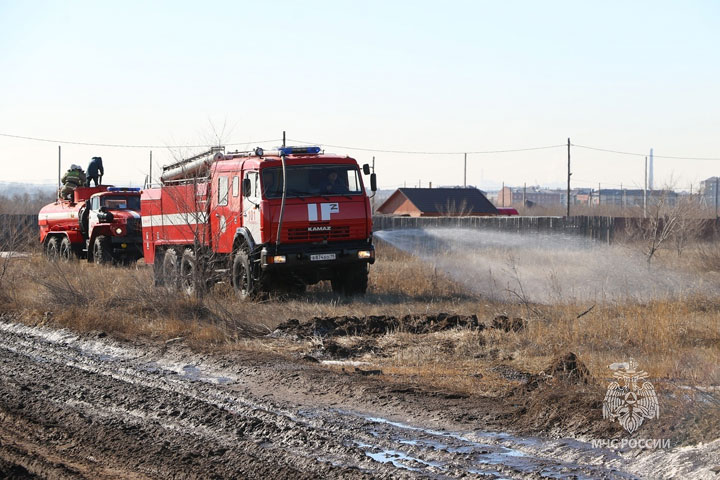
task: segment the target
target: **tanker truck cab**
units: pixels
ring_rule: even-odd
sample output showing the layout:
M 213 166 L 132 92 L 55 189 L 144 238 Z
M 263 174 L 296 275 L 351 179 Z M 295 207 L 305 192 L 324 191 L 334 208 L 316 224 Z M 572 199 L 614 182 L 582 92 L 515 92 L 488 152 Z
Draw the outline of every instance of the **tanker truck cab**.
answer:
M 133 262 L 142 257 L 141 242 L 140 201 L 140 189 L 133 188 L 109 187 L 106 191 L 92 195 L 85 205 L 85 209 L 81 213 L 81 227 L 86 234 L 86 249 L 88 261 L 93 261 L 97 263 L 128 263 Z

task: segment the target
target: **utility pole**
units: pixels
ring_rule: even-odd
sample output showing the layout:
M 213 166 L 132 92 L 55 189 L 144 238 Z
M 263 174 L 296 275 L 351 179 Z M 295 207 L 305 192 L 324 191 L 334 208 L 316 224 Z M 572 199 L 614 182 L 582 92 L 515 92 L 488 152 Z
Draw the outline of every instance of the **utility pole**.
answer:
M 567 185 L 567 212 L 566 216 L 570 218 L 570 199 L 571 185 L 570 187 L 571 179 L 571 142 L 569 137 L 568 139 L 567 147 L 568 155 L 568 162 Z
M 503 180 L 502 185 L 502 191 L 501 189 L 502 195 L 502 207 L 505 207 L 505 190 L 504 192 L 505 184 Z
M 598 186 L 598 206 L 602 205 L 601 204 L 601 185 L 599 181 Z
M 287 132 L 283 131 L 283 140 L 282 147 L 284 148 L 286 145 L 286 133 Z
M 527 206 L 526 205 L 526 182 L 524 183 L 523 192 L 523 207 Z
M 373 192 L 373 194 L 371 198 L 371 211 L 374 212 L 375 212 L 375 199 L 374 201 L 375 196 L 375 192 Z M 375 171 L 375 156 L 373 156 L 372 159 L 372 172 L 374 175 Z
M 150 150 L 149 159 L 150 166 L 149 167 L 149 174 L 148 187 L 152 186 L 152 150 Z
M 59 194 L 61 186 L 61 147 L 62 146 L 58 145 L 58 194 Z
M 648 180 L 647 176 L 648 162 L 647 155 L 645 158 L 645 169 L 644 178 L 643 201 L 643 217 L 646 218 L 647 216 L 647 184 Z
M 463 186 L 466 187 L 467 187 L 467 153 L 465 153 L 464 156 L 464 177 Z

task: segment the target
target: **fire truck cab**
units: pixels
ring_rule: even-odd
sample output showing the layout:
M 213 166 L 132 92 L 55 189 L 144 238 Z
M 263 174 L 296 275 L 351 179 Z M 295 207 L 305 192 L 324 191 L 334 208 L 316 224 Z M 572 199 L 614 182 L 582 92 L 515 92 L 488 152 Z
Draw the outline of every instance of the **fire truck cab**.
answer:
M 101 185 L 94 187 L 79 187 L 74 191 L 72 200 L 59 199 L 55 202 L 44 207 L 39 213 L 40 240 L 43 245 L 46 256 L 51 259 L 69 260 L 73 258 L 82 258 L 99 263 L 131 263 L 142 257 L 141 243 L 140 204 L 140 193 L 138 188 L 126 188 Z
M 165 167 L 161 187 L 145 189 L 142 193 L 143 252 L 146 263 L 154 265 L 157 283 L 190 292 L 219 280 L 231 283 L 241 298 L 251 297 L 263 291 L 276 290 L 302 291 L 307 285 L 330 279 L 334 291 L 346 294 L 364 294 L 367 288 L 368 265 L 374 263 L 375 253 L 372 241 L 372 219 L 370 205 L 357 162 L 349 157 L 321 153 L 320 147 L 285 147 L 276 151 L 266 152 L 259 148 L 251 152 L 226 153 L 219 148 Z M 375 189 L 374 172 L 370 182 Z

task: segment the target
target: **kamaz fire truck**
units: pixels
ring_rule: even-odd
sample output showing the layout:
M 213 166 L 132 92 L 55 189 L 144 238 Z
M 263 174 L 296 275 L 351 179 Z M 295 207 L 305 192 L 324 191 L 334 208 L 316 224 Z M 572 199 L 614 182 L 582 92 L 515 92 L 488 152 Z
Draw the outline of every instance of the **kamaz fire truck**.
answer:
M 372 241 L 372 219 L 370 205 L 358 164 L 353 158 L 322 153 L 320 147 L 284 147 L 277 150 L 225 153 L 224 148 L 218 147 L 199 155 L 164 167 L 160 187 L 143 189 L 141 199 L 144 256 L 146 264 L 153 264 L 157 284 L 191 293 L 219 281 L 230 282 L 241 298 L 253 297 L 262 292 L 273 290 L 303 291 L 307 285 L 330 279 L 333 291 L 349 295 L 366 293 L 368 281 L 368 265 L 374 263 L 375 253 Z M 361 172 L 370 175 L 372 192 L 376 191 L 376 177 L 365 164 Z
M 130 263 L 142 258 L 142 248 L 140 214 L 140 189 L 115 187 L 106 185 L 100 185 L 95 187 L 78 187 L 74 191 L 71 199 L 59 199 L 41 209 L 38 216 L 40 239 L 46 255 L 49 259 L 69 260 L 75 258 L 82 258 L 99 263 Z

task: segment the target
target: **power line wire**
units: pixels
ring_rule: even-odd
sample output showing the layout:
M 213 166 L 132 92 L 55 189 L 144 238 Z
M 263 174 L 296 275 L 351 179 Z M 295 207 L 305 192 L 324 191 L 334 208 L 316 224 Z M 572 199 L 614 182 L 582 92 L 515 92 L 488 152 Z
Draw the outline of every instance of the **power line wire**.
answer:
M 288 139 L 288 141 L 312 145 L 322 145 L 323 147 L 340 148 L 349 150 L 364 151 L 378 153 L 411 154 L 422 155 L 442 155 L 483 154 L 504 153 L 519 152 L 566 147 L 566 144 L 543 146 L 513 149 L 478 151 L 409 151 L 399 150 L 389 150 L 339 145 L 328 144 L 321 142 L 312 142 L 294 139 Z
M 532 147 L 508 149 L 468 151 L 415 151 L 383 149 L 330 144 L 293 139 L 289 141 L 312 145 L 321 145 L 325 147 L 340 148 L 350 150 L 380 153 L 426 155 L 497 154 L 533 151 L 565 147 L 567 144 L 562 144 Z M 215 144 L 177 145 L 145 145 L 98 143 L 52 139 L 17 135 L 4 133 L 0 133 L 3 137 L 59 144 L 118 148 L 210 148 L 218 145 Z M 643 157 L 648 155 L 644 153 L 630 152 L 571 143 L 571 146 L 591 150 L 624 155 Z M 681 160 L 714 161 L 720 161 L 719 157 L 701 157 L 654 155 L 654 158 Z M 254 141 L 234 142 L 225 143 L 226 146 L 273 143 L 282 141 L 279 139 Z
M 66 145 L 71 145 L 92 146 L 114 148 L 142 148 L 146 149 L 153 148 L 210 148 L 219 145 L 213 144 L 183 145 L 143 145 L 121 144 L 111 144 L 73 141 L 50 139 L 1 133 L 0 136 L 5 137 L 19 139 L 42 142 L 54 143 Z M 251 144 L 258 144 L 276 142 L 282 141 L 276 138 L 272 140 L 252 141 L 227 143 L 224 145 L 229 146 Z
M 609 149 L 594 147 L 583 145 L 571 143 L 571 146 L 581 148 L 592 150 L 625 155 L 638 156 L 643 157 L 650 156 L 646 153 L 642 153 L 628 152 Z M 683 160 L 716 161 L 720 161 L 720 158 L 706 157 L 695 157 L 673 156 L 658 155 L 654 154 L 653 157 L 657 158 Z

